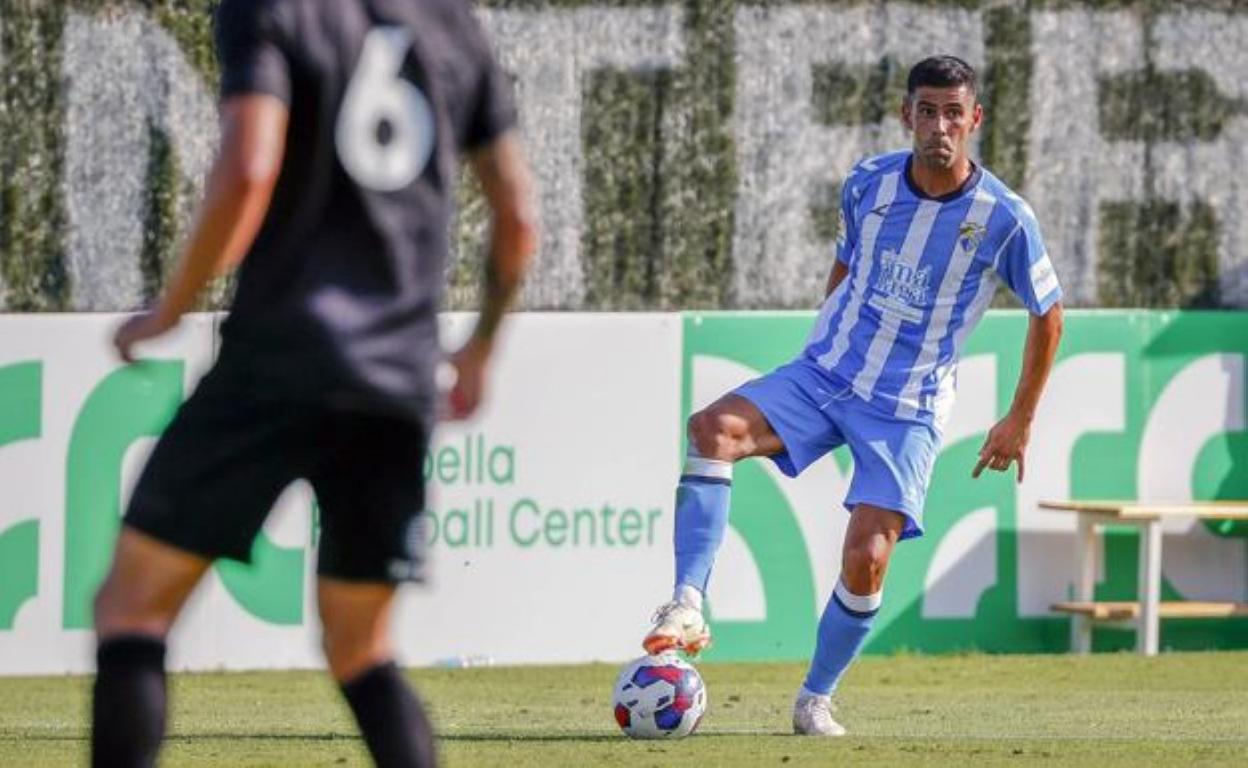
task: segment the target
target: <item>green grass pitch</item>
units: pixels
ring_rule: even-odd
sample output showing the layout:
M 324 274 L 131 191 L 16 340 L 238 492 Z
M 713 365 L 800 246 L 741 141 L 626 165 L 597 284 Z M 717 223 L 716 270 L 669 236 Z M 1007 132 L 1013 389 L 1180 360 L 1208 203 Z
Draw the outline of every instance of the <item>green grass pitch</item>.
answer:
M 698 734 L 679 742 L 631 742 L 618 733 L 608 703 L 616 665 L 414 670 L 409 673 L 431 709 L 440 734 L 442 758 L 447 766 L 796 766 L 800 765 L 1111 766 L 1248 766 L 1248 653 L 1168 654 L 1149 659 L 1122 653 L 1088 657 L 967 655 L 867 657 L 851 670 L 843 685 L 840 714 L 852 735 L 832 742 L 788 736 L 790 698 L 804 671 L 799 664 L 701 664 L 711 706 Z M 176 675 L 172 687 L 171 733 L 162 757 L 164 766 L 366 766 L 366 753 L 334 688 L 321 673 L 281 673 Z M 0 678 L 0 766 L 62 766 L 83 764 L 86 748 L 89 678 Z

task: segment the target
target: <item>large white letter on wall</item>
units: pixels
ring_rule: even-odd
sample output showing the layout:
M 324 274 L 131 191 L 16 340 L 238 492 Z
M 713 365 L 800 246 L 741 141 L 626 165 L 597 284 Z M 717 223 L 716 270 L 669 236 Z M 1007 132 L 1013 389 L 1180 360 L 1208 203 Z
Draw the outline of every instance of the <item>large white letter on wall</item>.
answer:
M 581 303 L 585 289 L 580 253 L 584 212 L 581 127 L 582 91 L 587 73 L 600 68 L 632 69 L 641 71 L 677 67 L 683 60 L 685 51 L 681 11 L 675 5 L 655 8 L 620 9 L 589 8 L 571 11 L 535 10 L 494 10 L 483 12 L 482 19 L 497 47 L 501 65 L 515 76 L 522 132 L 540 185 L 541 241 L 523 297 L 527 307 L 575 307 Z
M 72 288 L 71 306 L 76 310 L 135 308 L 143 301 L 139 256 L 143 247 L 152 129 L 161 130 L 171 143 L 184 179 L 195 185 L 201 183 L 219 142 L 215 101 L 200 75 L 189 65 L 177 42 L 161 27 L 140 14 L 128 13 L 117 16 L 70 15 L 65 27 L 64 69 L 67 85 L 66 159 L 63 184 L 69 222 L 67 258 Z
M 907 67 L 935 51 L 954 52 L 979 69 L 985 61 L 981 15 L 948 9 L 933 10 L 907 5 L 874 4 L 867 6 L 741 6 L 736 15 L 737 76 L 735 129 L 739 174 L 734 237 L 735 305 L 744 308 L 815 305 L 832 263 L 832 244 L 814 238 L 808 212 L 820 186 L 842 179 L 857 161 L 878 153 L 908 148 L 912 143 L 899 122 L 900 103 L 892 106 L 879 124 L 825 126 L 816 121 L 812 103 L 815 65 L 835 63 L 853 66 L 877 66 L 887 57 Z

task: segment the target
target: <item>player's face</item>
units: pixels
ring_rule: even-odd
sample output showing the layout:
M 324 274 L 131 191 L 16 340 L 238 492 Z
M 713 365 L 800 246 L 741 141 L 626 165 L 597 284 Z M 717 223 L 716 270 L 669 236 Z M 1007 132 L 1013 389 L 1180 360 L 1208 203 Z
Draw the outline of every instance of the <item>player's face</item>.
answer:
M 913 97 L 903 101 L 902 112 L 903 123 L 913 133 L 915 158 L 934 169 L 949 170 L 969 156 L 969 138 L 978 128 L 982 119 L 982 107 L 965 85 L 950 87 L 918 87 Z

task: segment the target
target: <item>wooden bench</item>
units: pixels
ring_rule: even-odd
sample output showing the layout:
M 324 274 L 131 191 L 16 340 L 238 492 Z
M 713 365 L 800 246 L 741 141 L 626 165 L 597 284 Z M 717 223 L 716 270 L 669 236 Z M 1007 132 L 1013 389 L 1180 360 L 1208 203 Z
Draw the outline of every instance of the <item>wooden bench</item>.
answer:
M 1248 605 L 1230 602 L 1160 602 L 1162 533 L 1161 520 L 1173 517 L 1248 520 L 1248 501 L 1222 501 L 1149 503 L 1137 501 L 1043 501 L 1039 505 L 1041 509 L 1072 512 L 1078 515 L 1076 542 L 1077 573 L 1074 600 L 1053 604 L 1054 611 L 1071 615 L 1071 651 L 1078 653 L 1089 653 L 1093 623 L 1107 623 L 1134 627 L 1137 632 L 1137 649 L 1145 655 L 1156 655 L 1159 643 L 1159 619 L 1164 618 L 1219 618 L 1248 615 Z M 1141 530 L 1139 565 L 1139 602 L 1098 602 L 1093 599 L 1097 568 L 1095 532 L 1097 525 L 1126 524 L 1139 526 Z

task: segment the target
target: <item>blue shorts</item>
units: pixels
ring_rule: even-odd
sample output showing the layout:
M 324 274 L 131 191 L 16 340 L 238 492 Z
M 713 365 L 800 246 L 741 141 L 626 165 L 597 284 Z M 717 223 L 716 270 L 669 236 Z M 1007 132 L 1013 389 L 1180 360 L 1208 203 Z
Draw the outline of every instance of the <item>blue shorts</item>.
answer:
M 849 512 L 860 502 L 901 513 L 906 519 L 901 539 L 922 536 L 924 500 L 940 442 L 938 432 L 924 423 L 889 417 L 856 395 L 848 384 L 836 380 L 803 357 L 738 387 L 733 393 L 747 399 L 761 411 L 786 448 L 771 458 L 783 473 L 794 478 L 821 456 L 842 445 L 848 445 L 855 465 L 850 489 L 844 503 Z

